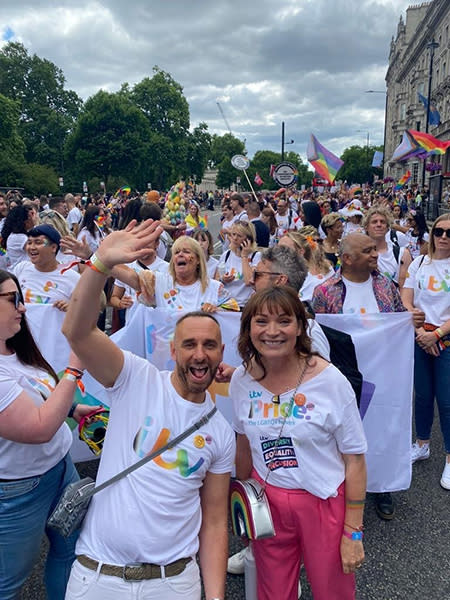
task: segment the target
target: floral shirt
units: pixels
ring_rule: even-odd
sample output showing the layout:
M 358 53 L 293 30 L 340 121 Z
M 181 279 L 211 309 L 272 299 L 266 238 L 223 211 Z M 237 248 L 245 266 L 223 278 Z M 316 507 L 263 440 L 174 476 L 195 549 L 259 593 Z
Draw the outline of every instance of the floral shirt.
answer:
M 339 268 L 335 275 L 322 284 L 317 286 L 314 290 L 312 301 L 312 307 L 316 313 L 331 314 L 342 314 L 344 302 L 346 294 L 346 288 Z M 393 282 L 377 271 L 373 271 L 371 275 L 374 295 L 380 312 L 402 312 L 406 311 L 401 300 L 398 290 Z

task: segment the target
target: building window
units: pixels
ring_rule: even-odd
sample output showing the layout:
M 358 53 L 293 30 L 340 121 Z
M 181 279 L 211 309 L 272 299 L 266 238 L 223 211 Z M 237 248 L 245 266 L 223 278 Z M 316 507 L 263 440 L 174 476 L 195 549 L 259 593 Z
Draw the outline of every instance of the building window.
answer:
M 418 182 L 419 164 L 417 163 L 413 163 L 412 168 L 412 183 L 417 184 Z
M 421 121 L 416 121 L 416 131 L 420 131 L 421 125 Z
M 404 121 L 406 118 L 406 104 L 404 103 L 403 102 L 400 106 L 400 115 L 399 117 L 401 121 Z
M 419 84 L 417 89 L 419 93 L 423 95 L 424 93 L 424 84 L 423 82 Z

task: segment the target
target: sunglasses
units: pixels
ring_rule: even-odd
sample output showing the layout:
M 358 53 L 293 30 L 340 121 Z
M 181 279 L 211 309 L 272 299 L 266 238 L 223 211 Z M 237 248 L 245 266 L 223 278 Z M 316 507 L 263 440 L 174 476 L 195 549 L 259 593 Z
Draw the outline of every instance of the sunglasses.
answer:
M 443 236 L 445 234 L 448 240 L 449 238 L 450 240 L 450 229 L 446 229 L 438 227 L 436 227 L 433 232 L 433 235 L 439 238 Z
M 18 291 L 14 291 L 10 292 L 0 293 L 0 297 L 8 297 L 12 299 L 16 310 L 17 309 L 18 309 L 20 304 L 23 303 L 23 302 L 20 295 Z
M 283 274 L 278 272 L 260 271 L 254 271 L 254 280 L 256 280 L 266 274 L 270 276 L 278 276 Z

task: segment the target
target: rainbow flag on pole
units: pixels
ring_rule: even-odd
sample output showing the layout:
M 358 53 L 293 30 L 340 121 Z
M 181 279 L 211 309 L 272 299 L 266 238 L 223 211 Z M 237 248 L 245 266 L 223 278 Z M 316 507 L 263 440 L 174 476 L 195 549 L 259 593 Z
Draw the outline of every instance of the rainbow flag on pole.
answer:
M 429 134 L 422 132 L 411 130 L 409 132 L 420 147 L 424 149 L 428 154 L 438 154 L 443 155 L 450 146 L 450 141 L 442 141 Z
M 411 172 L 409 169 L 399 180 L 395 187 L 394 188 L 395 190 L 399 190 L 410 181 L 411 177 Z
M 315 169 L 319 176 L 327 180 L 332 185 L 336 177 L 337 173 L 344 163 L 343 161 L 319 143 L 316 137 L 312 133 L 311 135 L 307 150 L 307 159 Z

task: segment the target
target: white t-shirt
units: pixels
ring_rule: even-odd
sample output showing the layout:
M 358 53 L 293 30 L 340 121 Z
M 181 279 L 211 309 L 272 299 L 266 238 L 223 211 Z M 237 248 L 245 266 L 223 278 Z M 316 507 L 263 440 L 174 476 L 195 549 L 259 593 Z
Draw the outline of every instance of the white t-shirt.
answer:
M 206 264 L 207 268 L 208 276 L 213 279 L 215 275 L 219 263 L 218 259 L 217 259 L 212 256 L 210 256 Z
M 425 314 L 425 322 L 438 326 L 450 319 L 450 259 L 431 259 L 427 256 L 417 256 L 409 266 L 404 286 L 404 288 L 414 289 L 414 306 L 421 309 Z
M 77 240 L 81 241 L 85 238 L 88 245 L 93 253 L 95 253 L 99 246 L 104 236 L 98 228 L 94 236 L 85 228 L 80 230 L 77 236 Z
M 244 210 L 239 213 L 234 215 L 233 219 L 233 223 L 240 222 L 249 222 L 249 218 L 246 211 Z
M 380 312 L 373 289 L 372 278 L 371 276 L 366 282 L 359 283 L 353 282 L 344 277 L 341 277 L 345 284 L 346 292 L 342 312 L 345 314 L 372 314 Z
M 71 230 L 73 229 L 73 225 L 79 225 L 81 222 L 83 217 L 81 212 L 79 208 L 75 206 L 69 211 L 69 212 L 66 219 L 70 230 Z
M 318 322 L 316 320 L 308 318 L 307 320 L 308 328 L 308 335 L 311 340 L 311 351 L 319 353 L 321 357 L 330 362 L 330 346 L 326 336 Z
M 396 234 L 398 245 L 400 247 L 407 247 L 409 243 L 409 241 L 408 237 L 405 233 L 398 231 L 394 230 Z M 385 239 L 389 246 L 393 246 L 393 243 L 391 239 L 391 232 L 389 229 L 386 234 Z
M 247 301 L 254 291 L 252 287 L 245 284 L 242 271 L 242 258 L 237 256 L 233 251 L 228 250 L 220 256 L 218 268 L 222 272 L 234 275 L 234 281 L 224 284 L 231 297 L 235 299 L 240 307 L 244 306 Z M 261 254 L 258 252 L 250 254 L 250 265 L 253 269 L 261 260 Z
M 331 267 L 327 274 L 320 274 L 314 275 L 308 272 L 303 285 L 300 290 L 299 296 L 302 301 L 311 301 L 312 299 L 314 290 L 316 286 L 322 284 L 336 273 Z
M 213 304 L 217 306 L 225 302 L 230 298 L 230 294 L 218 280 L 209 279 L 206 291 L 202 292 L 200 280 L 186 286 L 175 283 L 172 277 L 169 273 L 161 273 L 155 272 L 155 303 L 156 307 L 167 308 L 174 310 L 185 310 L 192 311 L 201 309 L 202 304 L 207 303 Z
M 399 279 L 399 275 L 402 258 L 405 251 L 405 247 L 399 247 L 398 261 L 396 260 L 393 249 L 393 245 L 388 245 L 387 251 L 382 253 L 379 252 L 377 264 L 379 272 L 384 275 L 394 282 L 398 283 Z
M 304 489 L 322 499 L 336 496 L 338 488 L 345 478 L 345 467 L 341 454 L 363 454 L 368 449 L 353 390 L 347 380 L 333 365 L 329 365 L 320 373 L 299 387 L 291 411 L 290 404 L 294 389 L 280 395 L 280 405 L 272 403 L 273 395 L 240 367 L 233 374 L 229 390 L 234 412 L 233 427 L 238 434 L 245 434 L 249 440 L 254 467 L 261 478 L 265 478 L 270 468 L 269 483 L 286 489 Z M 287 415 L 280 443 L 276 445 L 285 413 Z
M 421 245 L 418 240 L 418 237 L 413 234 L 413 229 L 411 229 L 405 234 L 404 234 L 407 239 L 407 245 L 412 257 L 415 258 L 420 255 L 421 251 Z M 426 231 L 423 236 L 423 242 L 429 242 L 429 235 Z
M 72 435 L 67 424 L 63 423 L 49 442 L 40 444 L 30 444 L 14 442 L 0 437 L 0 479 L 20 479 L 43 474 L 56 465 L 68 452 L 72 442 Z M 13 403 L 18 396 L 24 391 L 30 396 L 36 406 L 42 405 L 45 399 L 49 396 L 55 385 L 54 379 L 46 372 L 37 368 L 23 365 L 14 353 L 13 355 L 0 355 L 0 413 Z
M 62 265 L 58 265 L 56 270 L 49 272 L 40 272 L 36 268 L 30 261 L 22 261 L 12 270 L 18 279 L 22 289 L 25 303 L 42 304 L 52 304 L 58 300 L 69 300 L 76 285 L 77 285 L 80 275 L 75 269 L 70 269 L 61 274 Z
M 11 233 L 8 237 L 6 244 L 7 248 L 7 259 L 8 269 L 11 270 L 21 261 L 29 260 L 29 258 L 25 248 L 28 238 L 28 236 L 24 234 Z
M 278 226 L 277 234 L 279 238 L 280 237 L 290 230 L 296 230 L 300 229 L 303 225 L 302 221 L 296 212 L 290 208 L 287 211 L 285 215 L 281 215 L 276 212 L 275 216 Z
M 199 492 L 207 472 L 221 474 L 231 472 L 235 453 L 234 431 L 218 411 L 208 423 L 176 446 L 93 497 L 76 548 L 76 554 L 85 554 L 103 562 L 119 565 L 136 562 L 167 564 L 180 558 L 194 556 L 199 548 L 198 535 L 202 518 Z M 204 403 L 198 404 L 186 400 L 177 394 L 170 381 L 170 372 L 160 371 L 145 359 L 124 351 L 124 366 L 113 387 L 107 390 L 111 408 L 109 422 L 98 471 L 97 484 L 101 483 L 139 460 L 154 449 L 156 444 L 161 445 L 180 434 L 212 409 L 213 404 L 208 393 Z

